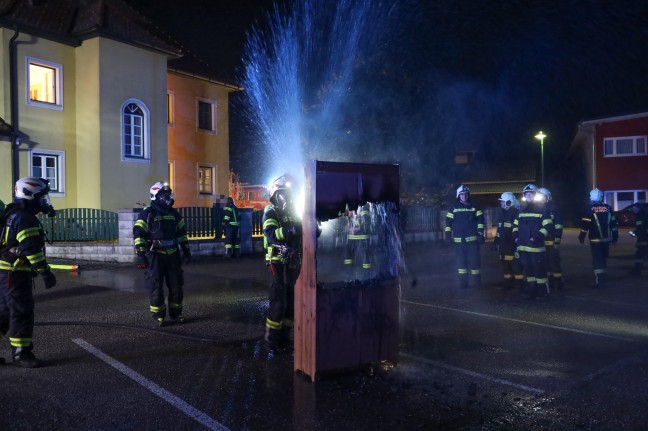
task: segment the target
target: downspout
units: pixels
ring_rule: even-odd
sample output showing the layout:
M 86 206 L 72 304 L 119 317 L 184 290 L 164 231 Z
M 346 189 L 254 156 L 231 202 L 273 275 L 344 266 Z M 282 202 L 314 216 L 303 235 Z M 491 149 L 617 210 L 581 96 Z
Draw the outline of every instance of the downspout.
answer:
M 13 185 L 19 178 L 19 150 L 20 140 L 18 107 L 17 54 L 16 40 L 19 34 L 19 30 L 15 26 L 15 32 L 9 43 L 10 65 L 10 93 L 11 125 L 12 126 L 11 139 L 12 174 L 13 176 L 12 191 L 13 189 Z

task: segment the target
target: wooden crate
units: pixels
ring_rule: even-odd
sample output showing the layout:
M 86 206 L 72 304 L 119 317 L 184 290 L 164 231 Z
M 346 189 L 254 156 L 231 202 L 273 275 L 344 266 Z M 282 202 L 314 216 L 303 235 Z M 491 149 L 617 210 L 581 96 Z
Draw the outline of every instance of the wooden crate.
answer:
M 316 223 L 333 217 L 348 204 L 355 205 L 369 201 L 375 202 L 388 200 L 398 202 L 399 170 L 397 165 L 375 165 L 311 161 L 305 171 L 305 201 L 303 225 L 303 247 L 302 270 L 295 289 L 295 340 L 294 369 L 315 381 L 329 374 L 387 361 L 395 364 L 398 359 L 399 327 L 399 287 L 400 281 L 398 277 L 358 284 L 350 284 L 341 288 L 327 288 L 317 281 L 317 250 Z

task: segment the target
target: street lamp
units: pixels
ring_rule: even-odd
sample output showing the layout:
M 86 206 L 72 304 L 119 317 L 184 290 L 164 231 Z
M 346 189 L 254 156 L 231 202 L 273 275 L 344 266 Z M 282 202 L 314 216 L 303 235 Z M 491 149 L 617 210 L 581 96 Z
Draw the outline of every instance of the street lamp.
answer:
M 546 136 L 541 130 L 539 133 L 535 135 L 535 138 L 540 140 L 541 146 L 541 186 L 544 187 L 544 138 L 546 138 Z

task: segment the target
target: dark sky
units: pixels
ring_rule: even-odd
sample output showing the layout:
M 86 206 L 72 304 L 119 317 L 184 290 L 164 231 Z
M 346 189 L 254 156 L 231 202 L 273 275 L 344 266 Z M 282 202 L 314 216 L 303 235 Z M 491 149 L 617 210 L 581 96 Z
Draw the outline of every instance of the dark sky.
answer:
M 390 39 L 383 42 L 377 52 L 364 53 L 357 68 L 359 79 L 354 87 L 363 98 L 353 100 L 354 111 L 347 107 L 345 127 L 362 126 L 372 144 L 356 145 L 360 155 L 369 158 L 384 147 L 391 158 L 403 154 L 429 169 L 438 169 L 441 177 L 427 180 L 415 170 L 413 184 L 435 187 L 460 174 L 450 166 L 454 152 L 460 150 L 478 150 L 478 157 L 485 162 L 539 159 L 539 143 L 533 137 L 541 128 L 548 136 L 545 142 L 545 175 L 556 178 L 566 168 L 564 160 L 579 120 L 648 111 L 648 1 L 512 0 L 395 0 L 398 11 L 389 31 Z M 254 25 L 262 25 L 273 3 L 269 0 L 191 0 L 137 0 L 151 7 L 150 16 L 185 45 L 236 82 L 241 80 L 240 66 L 246 32 Z M 245 181 L 256 182 L 254 171 L 236 151 L 249 151 L 248 134 L 239 132 L 240 119 L 233 118 L 231 137 L 233 164 Z M 230 114 L 235 117 L 240 114 L 235 107 Z M 392 151 L 395 145 L 402 146 L 402 151 Z

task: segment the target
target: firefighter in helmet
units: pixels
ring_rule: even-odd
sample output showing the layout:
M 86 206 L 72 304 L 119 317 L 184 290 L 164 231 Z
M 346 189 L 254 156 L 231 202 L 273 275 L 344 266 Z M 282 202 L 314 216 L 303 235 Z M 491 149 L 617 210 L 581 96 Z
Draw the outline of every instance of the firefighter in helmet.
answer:
M 240 210 L 236 206 L 232 197 L 228 197 L 226 205 L 224 209 L 224 213 L 222 225 L 225 235 L 225 250 L 227 258 L 238 257 L 240 254 Z
M 18 366 L 30 368 L 39 367 L 40 361 L 34 357 L 32 339 L 34 320 L 33 277 L 38 274 L 43 278 L 44 288 L 48 289 L 56 285 L 56 279 L 46 261 L 45 250 L 45 234 L 36 215 L 44 213 L 54 217 L 54 209 L 50 203 L 48 195 L 50 189 L 48 179 L 34 177 L 25 177 L 18 180 L 15 185 L 15 202 L 6 206 L 0 244 L 0 335 L 8 334 L 13 356 L 13 363 Z
M 354 210 L 347 210 L 347 242 L 344 255 L 345 279 L 352 282 L 359 280 L 366 280 L 371 277 L 372 261 L 370 253 L 371 218 L 372 204 L 368 202 Z
M 456 200 L 453 206 L 447 211 L 445 232 L 446 240 L 455 246 L 457 261 L 457 270 L 460 288 L 466 288 L 470 286 L 469 279 L 473 279 L 472 286 L 481 288 L 481 267 L 479 246 L 485 242 L 484 231 L 484 216 L 482 210 L 470 201 L 470 190 L 464 185 L 460 185 L 456 191 Z
M 271 351 L 288 348 L 290 340 L 290 330 L 294 316 L 294 287 L 301 269 L 302 235 L 302 226 L 295 213 L 289 177 L 285 175 L 274 180 L 270 187 L 269 192 L 270 205 L 265 208 L 262 222 L 264 237 L 264 246 L 266 250 L 266 264 L 272 273 L 272 279 L 269 294 L 269 305 L 265 322 L 265 331 L 264 342 L 267 349 Z
M 134 242 L 138 268 L 146 270 L 146 282 L 150 295 L 150 313 L 155 323 L 159 326 L 164 326 L 167 313 L 165 301 L 164 284 L 168 287 L 168 313 L 171 320 L 180 323 L 184 322 L 183 311 L 183 288 L 184 280 L 182 264 L 188 264 L 191 259 L 191 254 L 184 221 L 178 211 L 172 207 L 174 202 L 171 188 L 165 182 L 156 182 L 150 189 L 151 205 L 146 207 L 140 212 L 133 229 Z
M 526 281 L 526 291 L 523 295 L 530 299 L 534 299 L 539 296 L 543 296 L 548 292 L 547 280 L 546 248 L 545 242 L 553 233 L 553 222 L 549 213 L 543 204 L 535 199 L 538 188 L 532 184 L 527 184 L 522 191 L 526 203 L 521 208 L 514 222 L 513 232 L 516 244 L 516 251 L 519 255 Z
M 607 262 L 609 251 L 609 244 L 617 242 L 618 238 L 618 224 L 614 215 L 611 207 L 603 202 L 604 198 L 603 192 L 597 188 L 591 190 L 589 195 L 590 205 L 586 214 L 582 219 L 581 230 L 578 238 L 580 243 L 583 244 L 586 236 L 589 236 L 589 241 L 595 280 L 592 288 L 598 288 L 605 287 L 606 282 Z
M 519 211 L 520 203 L 512 192 L 503 192 L 499 199 L 501 210 L 500 217 L 496 234 L 493 245 L 497 249 L 499 253 L 503 271 L 504 285 L 504 289 L 509 290 L 517 287 L 521 289 L 524 277 L 518 260 L 515 256 L 515 251 L 516 247 L 513 232 L 513 225 Z
M 540 202 L 544 204 L 552 219 L 554 228 L 553 233 L 548 236 L 545 241 L 548 276 L 548 285 L 551 292 L 556 291 L 561 292 L 564 288 L 561 260 L 559 251 L 559 247 L 562 240 L 563 232 L 563 224 L 562 215 L 558 207 L 553 200 L 551 192 L 545 188 L 538 188 L 538 194 Z

